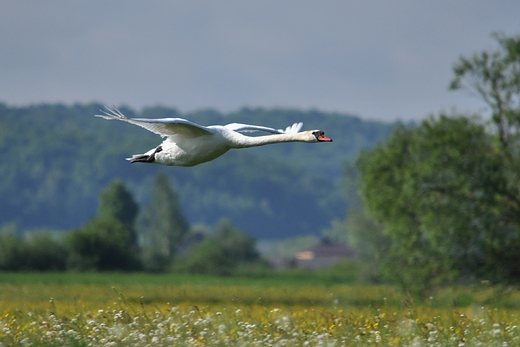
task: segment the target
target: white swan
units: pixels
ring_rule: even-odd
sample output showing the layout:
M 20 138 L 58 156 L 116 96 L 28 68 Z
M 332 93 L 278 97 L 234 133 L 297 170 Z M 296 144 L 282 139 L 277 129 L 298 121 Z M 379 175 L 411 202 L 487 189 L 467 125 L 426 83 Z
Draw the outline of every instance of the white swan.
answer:
M 224 125 L 202 126 L 184 119 L 178 118 L 149 119 L 127 118 L 118 110 L 106 107 L 106 111 L 101 110 L 104 114 L 95 116 L 111 120 L 119 120 L 140 126 L 166 138 L 159 146 L 143 154 L 134 155 L 126 159 L 133 163 L 137 162 L 154 163 L 172 166 L 193 166 L 210 161 L 222 155 L 231 149 L 252 147 L 285 142 L 332 142 L 332 139 L 325 136 L 323 131 L 313 130 L 298 132 L 304 123 L 296 123 L 283 130 L 260 126 L 235 123 Z M 254 131 L 262 131 L 274 134 L 254 137 L 244 135 L 238 132 L 251 132 Z

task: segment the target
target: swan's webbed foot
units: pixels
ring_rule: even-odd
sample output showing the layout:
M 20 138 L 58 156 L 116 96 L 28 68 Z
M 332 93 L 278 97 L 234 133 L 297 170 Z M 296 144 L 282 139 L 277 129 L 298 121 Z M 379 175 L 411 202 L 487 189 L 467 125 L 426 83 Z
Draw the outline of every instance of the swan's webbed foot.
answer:
M 152 163 L 155 161 L 155 154 L 162 151 L 162 147 L 160 146 L 158 146 L 154 151 L 152 154 L 148 155 L 146 154 L 133 156 L 130 160 L 131 163 L 139 162 Z

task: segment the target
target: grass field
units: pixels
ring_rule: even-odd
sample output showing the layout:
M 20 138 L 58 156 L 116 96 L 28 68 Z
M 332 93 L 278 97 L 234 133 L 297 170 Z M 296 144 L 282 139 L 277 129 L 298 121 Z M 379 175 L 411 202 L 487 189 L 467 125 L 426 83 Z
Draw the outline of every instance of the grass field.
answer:
M 331 281 L 318 276 L 282 274 L 258 278 L 226 278 L 179 275 L 109 274 L 67 274 L 0 274 L 0 346 L 520 346 L 520 293 L 512 289 L 498 289 L 491 286 L 446 289 L 418 304 L 390 286 L 360 286 Z

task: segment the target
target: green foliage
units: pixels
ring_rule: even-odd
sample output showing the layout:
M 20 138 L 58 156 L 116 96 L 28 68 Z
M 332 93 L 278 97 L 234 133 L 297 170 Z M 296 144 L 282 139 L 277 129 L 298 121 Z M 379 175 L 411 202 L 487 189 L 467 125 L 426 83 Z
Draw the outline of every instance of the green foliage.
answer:
M 450 85 L 451 90 L 465 89 L 478 96 L 490 107 L 493 121 L 497 128 L 500 142 L 506 151 L 510 149 L 510 137 L 515 135 L 520 125 L 520 35 L 507 37 L 503 34 L 493 34 L 499 45 L 498 49 L 492 52 L 486 51 L 475 54 L 471 58 L 461 57 L 453 69 L 455 76 Z
M 198 274 L 225 275 L 230 275 L 233 269 L 233 260 L 227 257 L 222 246 L 218 244 L 215 244 L 215 240 L 212 238 L 207 238 L 196 246 L 181 260 L 182 264 L 176 266 L 183 270 L 192 273 Z
M 166 174 L 162 173 L 157 174 L 154 181 L 149 205 L 145 207 L 143 213 L 140 217 L 140 236 L 147 264 L 150 269 L 160 270 L 167 268 L 173 259 L 179 246 L 189 230 L 189 225 L 184 216 L 179 204 L 177 193 L 172 188 L 169 180 Z
M 250 236 L 234 227 L 229 219 L 222 219 L 215 228 L 213 238 L 223 249 L 226 256 L 238 263 L 243 262 L 252 262 L 258 260 L 259 255 L 255 247 L 257 242 Z
M 50 234 L 39 232 L 30 235 L 26 245 L 27 252 L 26 256 L 27 268 L 33 271 L 64 271 L 66 268 L 66 260 L 69 254 L 69 251 L 66 244 L 59 238 L 57 239 Z
M 141 254 L 141 260 L 144 271 L 152 273 L 161 273 L 170 272 L 172 265 L 172 259 L 171 259 L 152 249 L 144 250 Z
M 68 256 L 68 251 L 65 245 L 61 242 L 54 239 L 49 233 L 35 233 L 30 235 L 26 241 L 10 233 L 2 233 L 0 236 L 0 270 L 7 271 L 63 271 L 66 267 L 66 260 Z
M 191 273 L 222 275 L 231 275 L 236 270 L 239 265 L 252 264 L 260 260 L 259 254 L 255 247 L 255 241 L 253 238 L 234 227 L 229 220 L 222 219 L 215 228 L 214 232 L 206 237 L 202 242 L 196 245 L 183 257 L 179 261 L 178 268 Z
M 520 278 L 520 260 L 518 253 L 520 242 L 520 138 L 520 36 L 511 37 L 495 34 L 500 47 L 494 52 L 484 51 L 469 58 L 461 57 L 454 67 L 454 77 L 450 89 L 466 89 L 477 95 L 491 108 L 491 124 L 483 124 L 477 118 L 460 115 L 431 117 L 414 128 L 399 127 L 384 144 L 359 156 L 357 165 L 361 173 L 361 191 L 366 205 L 372 216 L 384 226 L 384 231 L 391 242 L 385 257 L 383 269 L 388 277 L 395 279 L 407 288 L 422 292 L 437 284 L 459 278 L 489 280 L 493 282 L 518 282 Z
M 107 188 L 100 193 L 99 200 L 98 215 L 103 218 L 114 218 L 121 222 L 130 233 L 130 244 L 137 247 L 137 236 L 135 230 L 135 222 L 139 209 L 131 194 L 127 189 L 122 181 L 116 180 L 111 182 Z
M 347 213 L 347 218 L 342 224 L 343 229 L 348 231 L 346 244 L 356 250 L 355 254 L 359 275 L 359 280 L 368 283 L 381 282 L 381 273 L 380 269 L 384 266 L 386 260 L 385 256 L 388 252 L 391 241 L 388 236 L 384 234 L 382 225 L 376 222 L 376 220 L 367 215 L 363 208 L 358 206 L 357 208 L 349 209 Z
M 359 173 L 354 164 L 347 164 L 345 167 L 345 175 L 340 187 L 344 192 L 349 202 L 345 220 L 333 220 L 330 226 L 322 231 L 322 236 L 332 241 L 346 244 L 355 250 L 355 259 L 357 271 L 357 279 L 366 283 L 381 282 L 380 268 L 385 262 L 385 256 L 388 252 L 390 240 L 383 232 L 383 227 L 373 218 L 366 213 L 362 199 L 359 193 Z
M 85 225 L 79 229 L 72 231 L 67 238 L 71 249 L 71 253 L 68 263 L 69 269 L 83 271 L 95 270 L 99 271 L 130 270 L 137 270 L 140 266 L 139 260 L 135 251 L 131 246 L 131 236 L 129 230 L 118 220 L 112 217 L 95 217 Z
M 413 129 L 399 128 L 385 144 L 360 156 L 358 166 L 361 173 L 361 191 L 367 207 L 376 219 L 382 223 L 386 234 L 392 241 L 386 261 L 385 271 L 389 277 L 396 278 L 407 287 L 419 287 L 423 289 L 434 284 L 453 279 L 456 274 L 486 279 L 501 280 L 516 278 L 519 264 L 515 255 L 520 244 L 519 224 L 508 216 L 516 214 L 517 206 L 504 189 L 508 184 L 508 178 L 501 166 L 501 155 L 493 146 L 493 137 L 486 133 L 484 126 L 473 119 L 462 117 L 449 117 L 442 115 L 438 119 L 433 118 L 423 121 L 419 127 Z

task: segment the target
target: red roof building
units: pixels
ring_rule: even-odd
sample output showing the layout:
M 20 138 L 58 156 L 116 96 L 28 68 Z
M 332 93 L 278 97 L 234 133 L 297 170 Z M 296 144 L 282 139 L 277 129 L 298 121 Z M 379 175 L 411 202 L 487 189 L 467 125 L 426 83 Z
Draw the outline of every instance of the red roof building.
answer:
M 354 256 L 355 250 L 341 243 L 333 243 L 325 239 L 319 243 L 307 249 L 296 254 L 297 267 L 302 268 L 308 268 L 310 269 L 326 267 L 333 265 L 339 261 L 346 258 L 350 258 Z

